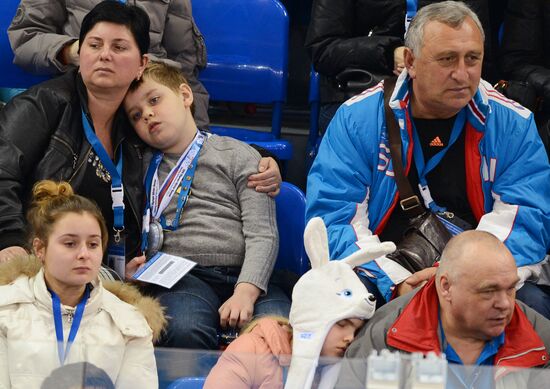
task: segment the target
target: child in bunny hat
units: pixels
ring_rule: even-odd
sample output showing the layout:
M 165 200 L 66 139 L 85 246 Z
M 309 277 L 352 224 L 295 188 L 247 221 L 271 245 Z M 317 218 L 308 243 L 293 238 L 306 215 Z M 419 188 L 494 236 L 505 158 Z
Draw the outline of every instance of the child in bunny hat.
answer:
M 207 378 L 204 388 L 211 389 L 223 386 L 231 389 L 262 388 L 308 389 L 330 389 L 334 387 L 340 368 L 339 360 L 331 359 L 329 364 L 320 363 L 319 357 L 341 357 L 366 319 L 370 318 L 374 313 L 376 302 L 355 274 L 353 268 L 395 250 L 395 245 L 389 241 L 374 248 L 360 250 L 340 261 L 330 261 L 326 228 L 321 218 L 313 218 L 307 225 L 304 235 L 305 248 L 313 268 L 301 277 L 294 287 L 289 322 L 282 318 L 264 317 L 250 324 L 222 355 Z M 284 384 L 284 369 L 290 362 L 290 367 Z

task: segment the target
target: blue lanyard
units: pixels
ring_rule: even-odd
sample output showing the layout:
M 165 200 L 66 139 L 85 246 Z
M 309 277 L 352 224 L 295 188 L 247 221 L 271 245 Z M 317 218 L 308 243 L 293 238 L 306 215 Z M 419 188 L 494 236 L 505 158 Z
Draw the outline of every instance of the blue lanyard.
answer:
M 195 156 L 184 173 L 181 181 L 175 218 L 173 219 L 171 224 L 167 224 L 163 213 L 159 219 L 160 223 L 164 229 L 174 231 L 179 227 L 182 211 L 188 199 L 192 183 L 203 143 L 207 136 L 200 131 L 197 131 L 197 134 L 186 155 L 192 152 L 196 152 Z M 146 252 L 148 243 L 147 238 L 149 230 L 149 224 L 151 216 L 151 205 L 152 185 L 153 179 L 163 158 L 163 152 L 157 151 L 153 156 L 149 165 L 145 178 L 146 202 L 143 219 L 142 238 L 141 251 Z M 166 189 L 169 184 L 169 177 L 173 174 L 175 175 L 178 168 L 186 160 L 183 155 L 179 163 L 167 177 L 161 191 Z
M 405 34 L 407 33 L 409 25 L 412 19 L 413 19 L 417 12 L 417 0 L 406 0 L 406 9 L 405 30 Z
M 90 295 L 90 288 L 87 284 L 83 296 L 76 308 L 73 320 L 71 326 L 66 346 L 64 348 L 64 341 L 62 317 L 60 300 L 57 294 L 51 290 L 49 290 L 52 297 L 52 304 L 57 342 L 59 360 L 61 365 L 63 365 L 70 351 L 70 349 L 78 331 L 83 315 L 86 303 Z
M 124 207 L 123 196 L 124 198 L 122 179 L 122 170 L 123 166 L 122 147 L 119 147 L 117 155 L 117 162 L 116 167 L 93 130 L 88 119 L 83 110 L 82 111 L 82 121 L 86 137 L 88 141 L 92 146 L 96 154 L 111 176 L 111 189 L 112 205 L 114 216 L 113 228 L 115 231 L 115 241 L 120 238 L 120 233 L 124 228 Z
M 415 163 L 418 173 L 420 190 L 426 206 L 435 212 L 444 212 L 446 209 L 437 205 L 431 197 L 428 186 L 426 176 L 431 171 L 438 165 L 448 150 L 456 141 L 459 137 L 465 124 L 466 118 L 466 113 L 464 109 L 458 113 L 454 123 L 448 145 L 441 150 L 436 154 L 425 164 L 421 143 L 413 120 L 413 141 L 414 139 L 413 154 Z

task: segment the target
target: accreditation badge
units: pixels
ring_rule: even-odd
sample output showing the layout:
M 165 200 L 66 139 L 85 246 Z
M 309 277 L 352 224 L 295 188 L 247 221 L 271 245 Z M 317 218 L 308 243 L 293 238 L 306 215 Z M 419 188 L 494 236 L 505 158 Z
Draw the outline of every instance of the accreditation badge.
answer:
M 121 280 L 125 280 L 125 267 L 126 263 L 125 246 L 125 235 L 118 233 L 116 236 L 109 244 L 107 252 L 107 264 L 110 268 L 114 269 L 121 279 Z

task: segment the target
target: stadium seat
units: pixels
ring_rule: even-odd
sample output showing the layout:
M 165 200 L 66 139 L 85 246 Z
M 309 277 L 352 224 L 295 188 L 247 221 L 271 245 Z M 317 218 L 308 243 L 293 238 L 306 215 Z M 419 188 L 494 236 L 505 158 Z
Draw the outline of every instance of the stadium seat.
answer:
M 298 275 L 304 274 L 309 268 L 309 261 L 306 255 L 304 246 L 303 235 L 305 227 L 305 196 L 301 190 L 294 185 L 287 182 L 282 182 L 280 194 L 275 199 L 277 212 L 277 222 L 279 233 L 279 252 L 275 267 L 279 269 L 289 270 Z
M 321 138 L 319 135 L 319 117 L 320 109 L 319 74 L 314 69 L 312 64 L 310 72 L 309 87 L 309 95 L 308 99 L 310 110 L 310 127 L 308 139 L 306 147 L 306 172 L 308 172 L 316 156 Z
M 267 104 L 272 106 L 271 133 L 242 128 L 238 129 L 211 125 L 211 131 L 218 134 L 232 136 L 243 141 L 256 144 L 270 151 L 282 160 L 289 160 L 292 156 L 292 146 L 288 141 L 280 139 L 282 122 L 282 108 L 286 98 L 288 71 L 288 40 L 289 28 L 288 15 L 283 5 L 277 0 L 194 0 L 193 5 L 193 16 L 204 37 L 207 50 L 207 67 L 200 74 L 199 78 L 209 92 L 211 101 Z
M 170 384 L 166 389 L 202 389 L 205 381 L 206 377 L 184 377 L 178 379 Z
M 50 78 L 46 76 L 38 76 L 30 74 L 19 67 L 13 64 L 13 52 L 10 45 L 6 31 L 10 24 L 17 10 L 20 0 L 2 0 L 0 3 L 0 53 L 0 88 L 7 88 L 24 89 Z M 14 92 L 7 92 L 10 97 Z

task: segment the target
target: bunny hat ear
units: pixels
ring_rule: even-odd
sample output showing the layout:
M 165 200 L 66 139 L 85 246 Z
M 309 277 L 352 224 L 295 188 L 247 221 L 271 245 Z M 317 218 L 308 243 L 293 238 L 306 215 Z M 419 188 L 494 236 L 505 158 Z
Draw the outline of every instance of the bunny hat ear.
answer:
M 363 248 L 353 253 L 347 257 L 342 259 L 341 261 L 346 263 L 353 268 L 362 265 L 382 256 L 389 254 L 395 251 L 396 247 L 394 243 L 390 241 L 386 241 L 378 244 L 374 244 L 366 248 Z
M 329 262 L 329 256 L 328 237 L 326 227 L 321 217 L 314 217 L 306 225 L 304 233 L 304 243 L 307 254 L 310 260 L 312 269 L 316 269 Z

